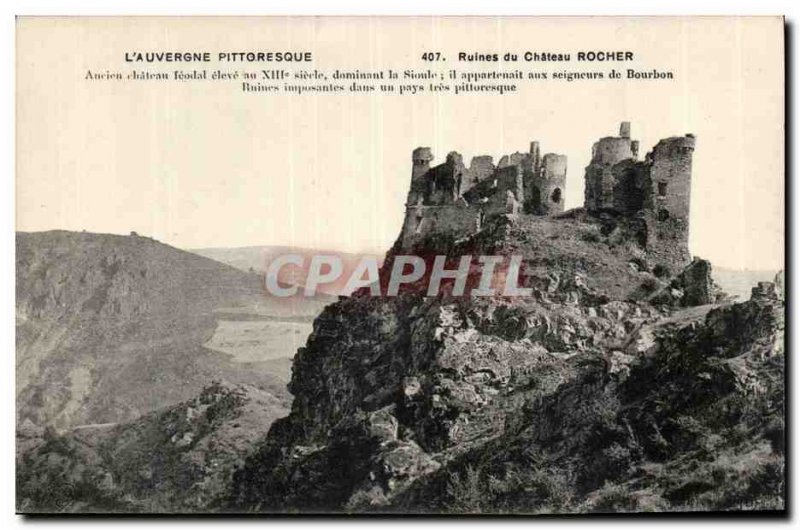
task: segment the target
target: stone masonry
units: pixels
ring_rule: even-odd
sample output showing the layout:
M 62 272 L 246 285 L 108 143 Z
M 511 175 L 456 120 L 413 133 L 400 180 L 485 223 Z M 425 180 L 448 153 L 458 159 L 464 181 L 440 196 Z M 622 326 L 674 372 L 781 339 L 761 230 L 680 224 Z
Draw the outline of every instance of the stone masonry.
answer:
M 460 153 L 450 152 L 442 164 L 432 166 L 433 154 L 430 148 L 418 147 L 412 154 L 412 176 L 400 246 L 408 251 L 429 236 L 445 236 L 459 239 L 478 232 L 488 219 L 501 215 L 559 216 L 563 214 L 567 167 L 567 156 L 551 153 L 542 155 L 539 142 L 533 141 L 527 153 L 516 152 L 502 157 L 496 166 L 488 155 L 474 157 L 467 168 Z M 661 140 L 639 161 L 639 142 L 631 139 L 631 124 L 623 121 L 618 136 L 603 137 L 593 145 L 591 162 L 585 169 L 585 210 L 592 216 L 616 216 L 630 219 L 640 227 L 639 243 L 643 245 L 652 262 L 680 269 L 692 261 L 688 248 L 692 156 L 696 139 L 690 134 Z
M 630 139 L 630 123 L 622 122 L 619 137 L 604 137 L 594 144 L 592 151 L 592 159 L 585 172 L 585 210 L 594 213 L 607 212 L 642 220 L 645 233 L 643 238 L 648 255 L 653 261 L 682 268 L 692 260 L 688 248 L 692 157 L 695 145 L 695 137 L 691 134 L 663 139 L 646 155 L 643 161 L 638 160 L 639 142 Z
M 556 215 L 564 212 L 564 193 L 567 165 L 567 156 L 550 153 L 541 156 L 539 142 L 532 142 L 528 153 L 515 153 L 502 157 L 496 167 L 491 156 L 486 155 L 474 157 L 467 168 L 460 153 L 449 152 L 444 163 L 431 167 L 433 155 L 429 147 L 419 147 L 413 151 L 411 188 L 408 195 L 402 238 L 402 248 L 409 249 L 429 235 L 448 235 L 456 238 L 470 235 L 478 231 L 487 218 L 499 215 L 517 215 L 522 213 L 536 215 Z

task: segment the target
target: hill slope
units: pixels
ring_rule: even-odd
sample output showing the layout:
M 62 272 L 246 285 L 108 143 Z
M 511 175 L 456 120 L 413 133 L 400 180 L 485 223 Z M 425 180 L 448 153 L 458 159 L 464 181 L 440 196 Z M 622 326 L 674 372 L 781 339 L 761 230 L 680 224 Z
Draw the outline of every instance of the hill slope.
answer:
M 70 430 L 62 434 L 38 432 L 26 428 L 20 435 L 27 447 L 18 460 L 17 492 L 19 509 L 28 513 L 43 512 L 191 512 L 213 506 L 230 488 L 234 470 L 253 449 L 252 440 L 265 434 L 273 421 L 289 411 L 274 396 L 250 386 L 225 384 L 214 382 L 192 399 L 146 415 L 129 423 L 86 426 Z
M 263 296 L 260 277 L 160 243 L 148 238 L 57 231 L 17 234 L 16 273 L 17 359 L 17 422 L 30 421 L 38 425 L 68 426 L 123 421 L 195 395 L 214 378 L 254 384 L 286 399 L 283 384 L 266 370 L 260 371 L 247 364 L 232 362 L 231 357 L 203 347 L 215 333 L 219 311 L 254 313 L 282 317 L 313 316 L 324 304 L 303 299 L 277 303 Z

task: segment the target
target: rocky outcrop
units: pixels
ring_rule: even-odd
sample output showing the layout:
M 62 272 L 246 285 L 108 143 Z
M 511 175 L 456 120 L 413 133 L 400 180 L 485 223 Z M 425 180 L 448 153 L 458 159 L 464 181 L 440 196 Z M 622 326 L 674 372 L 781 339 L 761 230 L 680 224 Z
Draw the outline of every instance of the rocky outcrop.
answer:
M 27 513 L 44 512 L 191 512 L 211 509 L 229 491 L 234 470 L 253 449 L 252 437 L 263 436 L 273 421 L 287 412 L 278 399 L 253 387 L 216 382 L 203 389 L 196 398 L 142 417 L 130 423 L 85 425 L 59 433 L 52 429 L 41 431 L 31 426 L 19 432 L 17 437 L 29 446 L 18 458 L 17 493 L 18 509 Z
M 296 356 L 290 389 L 295 397 L 290 416 L 277 422 L 259 448 L 236 475 L 227 510 L 264 511 L 580 511 L 604 509 L 613 493 L 600 491 L 606 483 L 625 488 L 636 507 L 618 506 L 613 509 L 672 509 L 692 501 L 659 484 L 651 494 L 626 485 L 650 464 L 664 466 L 688 449 L 671 438 L 674 421 L 702 422 L 744 394 L 752 374 L 774 396 L 781 392 L 775 359 L 781 358 L 782 301 L 772 298 L 712 308 L 716 296 L 707 262 L 700 260 L 664 283 L 684 292 L 657 307 L 648 301 L 642 283 L 660 282 L 631 240 L 621 246 L 618 229 L 587 219 L 532 220 L 501 219 L 472 237 L 447 247 L 454 256 L 483 251 L 523 254 L 525 282 L 534 292 L 526 298 L 426 298 L 411 290 L 399 298 L 370 297 L 359 293 L 328 307 L 316 321 L 307 345 Z M 746 358 L 765 365 L 737 376 L 730 360 Z M 736 427 L 728 418 L 703 435 L 711 438 Z M 757 437 L 729 450 L 734 454 L 758 446 Z M 780 492 L 773 487 L 764 498 L 781 506 Z M 770 465 L 783 460 L 772 448 L 764 454 Z M 753 426 L 768 440 L 765 425 Z M 781 416 L 772 408 L 766 418 Z
M 713 280 L 711 264 L 706 260 L 695 258 L 689 265 L 670 281 L 666 288 L 655 294 L 649 301 L 655 305 L 668 305 L 672 307 L 688 307 L 712 304 L 724 299 L 725 295 Z
M 779 509 L 784 506 L 784 426 L 782 303 L 758 300 L 718 308 L 699 321 L 694 318 L 661 327 L 655 334 L 655 346 L 646 356 L 615 353 L 605 359 L 585 357 L 577 375 L 547 395 L 526 400 L 500 436 L 457 457 L 392 500 L 390 510 L 514 513 L 613 511 Z M 734 332 L 730 327 L 735 321 L 744 325 Z

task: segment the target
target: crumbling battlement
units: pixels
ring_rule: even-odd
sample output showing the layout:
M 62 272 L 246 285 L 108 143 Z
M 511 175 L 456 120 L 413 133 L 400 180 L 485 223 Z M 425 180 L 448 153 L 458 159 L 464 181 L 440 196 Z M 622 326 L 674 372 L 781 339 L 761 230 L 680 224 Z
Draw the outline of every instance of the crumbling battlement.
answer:
M 431 167 L 433 156 L 430 148 L 420 147 L 412 152 L 412 180 L 406 204 L 406 214 L 402 237 L 402 247 L 407 250 L 430 234 L 464 237 L 477 232 L 486 219 L 498 215 L 526 213 L 537 215 L 554 215 L 564 212 L 564 190 L 567 166 L 567 156 L 550 153 L 541 156 L 538 142 L 531 142 L 529 152 L 503 156 L 495 167 L 492 156 L 484 155 L 474 157 L 467 168 L 460 153 L 449 152 L 444 163 Z

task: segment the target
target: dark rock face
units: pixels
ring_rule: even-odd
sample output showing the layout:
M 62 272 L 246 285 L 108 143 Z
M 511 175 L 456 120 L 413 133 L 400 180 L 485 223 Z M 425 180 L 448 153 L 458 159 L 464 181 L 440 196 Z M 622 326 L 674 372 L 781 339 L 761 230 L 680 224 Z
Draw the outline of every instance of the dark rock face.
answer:
M 699 259 L 666 283 L 652 274 L 644 254 L 619 226 L 589 219 L 521 219 L 500 223 L 449 249 L 455 256 L 470 251 L 521 253 L 525 256 L 525 284 L 535 291 L 527 298 L 429 298 L 412 294 L 390 299 L 356 295 L 328 307 L 317 319 L 307 345 L 297 353 L 290 388 L 295 397 L 290 416 L 277 422 L 237 475 L 226 510 L 287 511 L 517 512 L 717 509 L 742 507 L 783 508 L 782 403 L 783 303 L 775 289 L 760 289 L 749 303 L 713 306 L 718 297 L 707 262 Z M 724 478 L 740 472 L 730 463 L 746 454 L 753 464 L 735 484 Z M 655 291 L 641 288 L 648 282 L 671 295 L 657 306 L 645 300 Z
M 712 278 L 711 265 L 707 260 L 695 258 L 692 263 L 676 276 L 665 289 L 653 296 L 649 301 L 655 305 L 668 305 L 674 307 L 688 307 L 712 304 L 724 298 L 723 294 Z
M 655 346 L 646 356 L 618 356 L 622 363 L 586 359 L 576 376 L 546 396 L 527 401 L 501 436 L 455 459 L 417 483 L 393 501 L 391 509 L 420 511 L 465 510 L 489 512 L 527 512 L 779 509 L 783 507 L 784 481 L 783 373 L 781 303 L 752 301 L 712 310 L 704 319 L 678 320 L 656 330 Z M 744 320 L 750 325 L 734 334 L 725 328 Z

